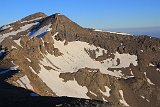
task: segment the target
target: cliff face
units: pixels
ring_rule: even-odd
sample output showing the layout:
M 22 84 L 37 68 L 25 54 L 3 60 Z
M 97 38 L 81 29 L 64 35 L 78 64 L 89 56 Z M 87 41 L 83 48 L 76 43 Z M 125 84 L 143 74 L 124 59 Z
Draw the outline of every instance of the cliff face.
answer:
M 36 13 L 11 24 L 0 27 L 0 62 L 0 76 L 3 77 L 10 73 L 17 71 L 12 77 L 8 77 L 5 81 L 16 86 L 31 90 L 40 95 L 45 96 L 65 96 L 101 100 L 109 102 L 116 106 L 146 107 L 159 107 L 160 105 L 160 58 L 160 39 L 143 36 L 137 36 L 125 35 L 107 32 L 102 32 L 91 29 L 83 28 L 69 19 L 65 16 L 60 14 L 56 14 L 49 16 L 42 13 Z

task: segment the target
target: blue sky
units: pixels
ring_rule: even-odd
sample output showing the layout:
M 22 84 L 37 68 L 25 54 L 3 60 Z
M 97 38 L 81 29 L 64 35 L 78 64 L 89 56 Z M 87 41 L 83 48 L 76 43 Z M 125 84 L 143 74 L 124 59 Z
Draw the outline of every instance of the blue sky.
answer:
M 0 26 L 22 18 L 28 15 L 32 14 L 36 12 L 43 12 L 49 15 L 56 13 L 61 13 L 65 15 L 77 23 L 84 27 L 90 27 L 102 29 L 113 28 L 126 28 L 147 27 L 160 26 L 160 0 L 2 0 L 1 2 L 0 11 L 1 15 L 0 16 Z

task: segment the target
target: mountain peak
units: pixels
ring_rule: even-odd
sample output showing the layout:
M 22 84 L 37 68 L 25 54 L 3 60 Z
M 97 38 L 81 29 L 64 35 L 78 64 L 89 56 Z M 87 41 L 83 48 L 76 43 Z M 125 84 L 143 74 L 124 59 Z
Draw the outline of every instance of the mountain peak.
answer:
M 41 18 L 47 17 L 47 15 L 41 12 L 37 12 L 37 13 L 32 14 L 21 19 L 21 21 L 34 20 L 32 19 Z
M 0 77 L 3 77 L 3 81 L 12 84 L 16 86 L 25 88 L 43 96 L 63 96 L 83 98 L 92 99 L 96 99 L 106 101 L 118 107 L 130 106 L 131 107 L 143 107 L 143 105 L 148 105 L 145 107 L 160 107 L 159 101 L 160 89 L 159 80 L 160 82 L 160 48 L 160 39 L 145 37 L 137 37 L 121 34 L 108 32 L 104 32 L 92 29 L 87 29 L 80 26 L 65 16 L 58 13 L 48 16 L 43 13 L 39 12 L 26 17 L 14 23 L 0 27 Z M 8 73 L 13 75 L 8 77 Z

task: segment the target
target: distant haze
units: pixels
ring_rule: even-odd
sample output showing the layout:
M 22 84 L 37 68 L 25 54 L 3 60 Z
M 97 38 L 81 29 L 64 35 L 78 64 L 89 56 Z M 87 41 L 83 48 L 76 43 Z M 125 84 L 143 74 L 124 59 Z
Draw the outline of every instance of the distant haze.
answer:
M 160 27 L 145 27 L 141 28 L 113 28 L 105 29 L 105 31 L 118 32 L 122 32 L 134 35 L 146 35 L 154 37 L 156 37 L 160 38 Z

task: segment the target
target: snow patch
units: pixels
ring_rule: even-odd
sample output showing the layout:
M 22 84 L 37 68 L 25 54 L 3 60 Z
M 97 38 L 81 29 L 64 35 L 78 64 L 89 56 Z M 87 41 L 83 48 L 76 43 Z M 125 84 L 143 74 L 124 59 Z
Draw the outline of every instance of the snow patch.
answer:
M 58 13 L 57 15 L 63 15 L 59 13 Z
M 44 17 L 39 17 L 31 20 L 25 21 L 20 22 L 23 23 L 27 23 L 25 22 L 29 23 L 30 22 L 39 20 L 43 18 Z
M 64 104 L 60 104 L 56 105 L 56 107 L 62 107 L 63 105 Z
M 121 90 L 119 90 L 120 96 L 121 94 L 122 99 L 119 100 L 121 104 L 123 104 L 125 106 L 129 106 L 125 100 L 123 95 L 123 91 Z
M 159 68 L 155 69 L 160 72 L 160 69 Z
M 7 37 L 9 37 L 11 35 L 17 35 L 17 33 L 24 31 L 25 31 L 30 28 L 34 25 L 36 25 L 40 22 L 36 22 L 34 23 L 28 24 L 24 26 L 20 27 L 20 29 L 16 31 L 12 31 L 8 33 L 0 35 L 0 43 Z
M 30 59 L 26 57 L 26 59 L 30 62 L 32 61 Z
M 154 83 L 153 84 L 149 78 L 146 78 L 148 83 L 152 85 L 156 85 Z
M 105 86 L 106 92 L 103 92 L 101 89 L 100 91 L 102 94 L 108 97 L 110 96 L 110 91 L 111 89 L 107 86 Z
M 52 70 L 49 70 L 49 71 L 45 69 L 42 65 L 40 65 L 41 69 L 39 74 L 38 75 L 46 85 L 56 93 L 56 95 L 61 96 L 68 96 L 72 97 L 85 98 L 90 98 L 85 94 L 89 91 L 88 90 L 85 86 L 80 86 L 75 80 L 71 81 L 64 82 L 62 78 L 59 77 L 59 76 L 61 72 L 56 71 Z
M 56 32 L 53 36 L 55 37 L 56 36 L 60 33 L 58 32 Z
M 88 70 L 88 72 L 97 72 L 97 70 Z
M 45 65 L 52 67 L 61 72 L 72 72 L 70 73 L 77 72 L 79 69 L 84 68 L 88 68 L 99 69 L 101 73 L 106 74 L 117 77 L 122 77 L 123 75 L 121 71 L 111 71 L 107 69 L 110 68 L 125 68 L 130 66 L 130 64 L 134 64 L 132 65 L 136 66 L 138 65 L 137 61 L 137 57 L 136 55 L 124 54 L 119 54 L 118 52 L 114 53 L 115 58 L 109 58 L 103 61 L 103 63 L 96 61 L 89 56 L 88 53 L 86 53 L 85 49 L 92 50 L 94 49 L 95 51 L 98 47 L 100 54 L 97 54 L 97 56 L 102 55 L 102 51 L 105 51 L 106 54 L 107 52 L 108 51 L 102 48 L 91 45 L 89 43 L 77 41 L 71 42 L 68 43 L 68 45 L 64 45 L 64 42 L 55 40 L 54 37 L 55 36 L 59 33 L 58 32 L 53 35 L 54 43 L 54 47 L 59 49 L 60 52 L 64 54 L 61 56 L 55 57 L 54 55 L 48 54 L 45 57 L 41 63 L 45 63 Z M 117 59 L 121 60 L 119 65 L 117 65 Z
M 126 79 L 135 77 L 132 70 L 130 68 L 130 72 L 131 76 L 129 76 L 123 77 Z
M 116 59 L 116 60 L 114 60 L 113 61 L 113 66 L 110 68 L 118 68 L 129 67 L 131 63 L 132 64 L 135 66 L 137 66 L 138 65 L 137 60 L 137 56 L 136 55 L 124 54 L 120 54 L 117 52 L 113 55 L 115 55 L 115 58 L 113 59 Z M 118 66 L 117 63 L 117 59 L 118 59 L 120 60 L 120 64 Z
M 103 101 L 109 102 L 107 101 L 109 100 L 106 100 L 103 96 Z
M 11 49 L 17 49 L 17 47 L 13 46 L 11 46 Z
M 95 30 L 93 31 L 102 32 L 102 30 L 97 29 L 93 29 Z
M 19 87 L 26 88 L 23 83 L 19 80 L 15 81 L 21 86 Z
M 80 69 L 82 68 L 86 68 L 99 69 L 101 73 L 105 74 L 109 74 L 109 75 L 121 78 L 124 76 L 121 71 L 111 71 L 107 69 L 110 68 L 124 68 L 129 67 L 131 63 L 132 64 L 137 67 L 137 57 L 136 55 L 124 54 L 119 54 L 118 52 L 114 53 L 115 58 L 109 58 L 103 61 L 105 63 L 102 63 L 93 59 L 86 53 L 85 49 L 92 50 L 96 50 L 98 47 L 99 52 L 99 54 L 97 50 L 97 56 L 102 55 L 103 52 L 107 53 L 107 50 L 106 50 L 102 48 L 91 45 L 89 43 L 83 42 L 78 41 L 70 42 L 66 45 L 64 45 L 64 41 L 57 41 L 54 36 L 58 35 L 58 32 L 57 32 L 52 36 L 54 40 L 54 47 L 59 49 L 59 50 L 62 54 L 61 56 L 55 57 L 55 56 L 48 53 L 47 54 L 43 54 L 43 58 L 40 62 L 40 65 L 41 69 L 39 74 L 37 74 L 48 87 L 56 93 L 56 95 L 61 96 L 66 96 L 84 98 L 90 98 L 85 94 L 89 91 L 88 90 L 85 86 L 80 86 L 75 80 L 71 80 L 66 82 L 64 82 L 62 78 L 59 78 L 60 73 L 70 72 L 71 73 L 76 72 Z M 105 86 L 106 90 L 106 92 L 101 91 L 101 93 L 105 95 L 106 96 L 110 96 L 110 91 L 109 87 Z M 49 70 L 45 69 L 44 66 L 49 66 L 53 68 L 54 69 Z M 120 63 L 121 64 L 117 65 L 117 61 L 118 57 L 120 61 Z
M 18 40 L 14 40 L 14 42 L 18 44 L 20 46 L 21 46 L 20 41 L 20 37 Z
M 153 84 L 149 78 L 147 78 L 146 72 L 144 72 L 147 82 L 152 85 L 156 85 L 154 83 Z
M 50 28 L 52 24 L 50 22 L 50 24 L 43 27 L 36 31 L 33 31 L 28 34 L 30 37 L 38 37 L 39 38 L 43 36 L 48 33 L 48 32 L 52 30 L 52 28 Z
M 144 99 L 148 102 L 151 102 L 143 96 L 140 97 Z
M 131 34 L 120 32 L 116 32 L 106 31 L 113 34 L 126 35 L 131 35 Z
M 29 67 L 34 74 L 37 74 L 31 66 L 29 66 Z
M 30 81 L 27 76 L 28 75 L 26 75 L 22 77 L 18 80 L 17 81 L 21 86 L 21 87 L 26 88 L 32 90 L 33 90 L 33 88 L 30 83 Z M 23 84 L 24 85 L 22 85 L 22 84 Z
M 124 75 L 124 73 L 123 75 L 121 70 L 114 70 L 113 72 L 115 77 L 123 77 Z
M 92 95 L 97 96 L 96 94 L 91 91 L 89 91 Z
M 149 63 L 149 66 L 155 67 L 153 66 L 156 66 L 151 63 Z
M 5 25 L 1 27 L 1 30 L 5 30 L 11 28 L 11 26 L 9 25 Z

